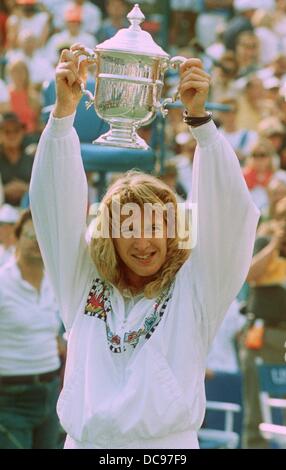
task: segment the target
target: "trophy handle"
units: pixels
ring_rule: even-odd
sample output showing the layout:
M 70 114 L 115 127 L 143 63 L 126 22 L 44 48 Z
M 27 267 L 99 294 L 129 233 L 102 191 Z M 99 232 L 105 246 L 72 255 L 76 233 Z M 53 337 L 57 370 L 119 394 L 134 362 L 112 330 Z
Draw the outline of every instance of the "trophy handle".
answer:
M 86 57 L 88 60 L 90 64 L 96 63 L 97 61 L 97 53 L 93 50 L 89 48 L 81 48 L 77 50 L 75 49 L 70 51 L 74 54 L 74 56 L 78 58 L 82 56 Z M 81 82 L 80 85 L 81 90 L 82 94 L 87 96 L 89 98 L 88 99 L 85 103 L 86 109 L 88 110 L 93 104 L 94 106 L 95 96 L 89 90 L 85 88 L 85 86 L 83 82 Z
M 178 86 L 173 96 L 165 99 L 164 98 L 163 102 L 160 102 L 158 107 L 163 117 L 166 117 L 168 113 L 168 109 L 166 109 L 166 106 L 173 103 L 179 99 L 179 91 Z M 173 68 L 177 68 L 187 60 L 185 57 L 181 56 L 176 56 L 170 59 L 169 67 L 168 68 L 172 67 Z

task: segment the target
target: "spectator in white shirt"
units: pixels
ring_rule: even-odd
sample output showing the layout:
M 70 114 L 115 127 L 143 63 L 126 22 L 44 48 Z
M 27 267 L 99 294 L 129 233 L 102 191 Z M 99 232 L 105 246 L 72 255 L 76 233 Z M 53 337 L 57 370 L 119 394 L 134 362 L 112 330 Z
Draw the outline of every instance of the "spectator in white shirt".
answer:
M 257 132 L 250 130 L 246 128 L 242 128 L 238 125 L 237 120 L 238 106 L 239 102 L 237 98 L 233 97 L 226 97 L 218 102 L 223 105 L 224 105 L 225 109 L 217 113 L 217 116 L 220 123 L 220 131 L 228 141 L 233 148 L 237 155 L 239 159 L 241 166 L 243 166 L 246 158 L 249 154 L 253 145 L 256 141 L 258 137 Z
M 30 198 L 34 222 L 45 264 L 60 303 L 60 309 L 68 335 L 69 348 L 64 386 L 58 404 L 58 411 L 62 425 L 68 434 L 65 448 L 198 448 L 197 432 L 202 422 L 205 410 L 204 379 L 207 352 L 226 310 L 241 287 L 248 270 L 251 259 L 258 215 L 242 177 L 237 158 L 229 145 L 219 134 L 204 106 L 208 95 L 210 76 L 203 71 L 200 59 L 189 59 L 181 67 L 180 95 L 189 115 L 188 122 L 198 142 L 194 163 L 193 203 L 198 205 L 198 240 L 191 253 L 180 243 L 177 231 L 167 237 L 167 228 L 175 229 L 178 211 L 175 195 L 170 188 L 152 176 L 134 172 L 116 181 L 104 197 L 98 222 L 107 228 L 107 238 L 93 233 L 89 253 L 86 238 L 87 184 L 81 157 L 78 137 L 72 126 L 76 108 L 81 96 L 79 83 L 86 73 L 87 61 L 81 61 L 78 72 L 78 62 L 70 51 L 64 50 L 56 73 L 57 102 L 38 147 L 31 181 Z M 117 228 L 111 202 L 120 203 L 136 202 L 139 213 L 133 222 L 137 237 L 128 224 L 124 232 L 124 215 L 119 221 L 119 239 L 109 233 L 108 213 Z M 164 214 L 161 224 L 149 219 L 142 227 L 149 232 L 146 238 L 139 227 L 143 217 L 143 203 L 158 203 Z M 166 203 L 174 208 L 175 226 L 167 222 Z
M 19 218 L 20 215 L 18 210 L 12 206 L 8 204 L 4 204 L 0 209 L 0 267 L 4 264 L 11 259 L 15 252 L 15 246 L 16 240 L 14 234 L 14 227 Z
M 45 272 L 39 247 L 37 242 L 30 211 L 26 211 L 22 215 L 15 227 L 16 245 L 16 256 L 3 266 L 0 270 L 0 449 L 43 449 L 56 448 L 58 444 L 59 426 L 56 414 L 56 402 L 59 391 L 59 371 L 60 363 L 57 338 L 60 325 L 57 306 L 51 286 Z
M 102 13 L 99 7 L 95 5 L 89 1 L 83 0 L 75 0 L 66 2 L 62 9 L 54 18 L 54 24 L 57 30 L 63 30 L 65 26 L 64 21 L 65 14 L 67 10 L 74 8 L 78 8 L 81 12 L 82 18 L 82 30 L 86 33 L 94 35 L 98 32 L 101 26 L 102 20 Z
M 237 337 L 241 331 L 246 321 L 246 317 L 240 313 L 238 300 L 234 300 L 230 306 L 221 325 L 215 338 L 207 360 L 208 373 L 216 372 L 217 371 L 231 373 L 235 373 L 239 372 L 239 368 L 236 345 Z
M 18 7 L 17 12 L 9 17 L 7 23 L 7 45 L 8 49 L 19 48 L 20 46 L 19 35 L 22 30 L 32 30 L 37 39 L 38 43 L 38 47 L 42 48 L 45 44 L 49 35 L 50 27 L 49 23 L 50 19 L 48 12 L 43 11 L 39 11 L 37 0 L 17 0 L 16 3 Z
M 28 67 L 31 83 L 40 89 L 44 81 L 49 81 L 53 79 L 54 75 L 54 69 L 46 56 L 44 47 L 38 50 L 37 39 L 32 30 L 22 30 L 19 34 L 19 38 L 20 48 L 8 51 L 6 55 L 8 62 L 13 62 L 18 59 L 24 61 Z
M 82 44 L 89 48 L 93 48 L 96 46 L 97 42 L 96 38 L 92 34 L 88 33 L 83 30 L 82 25 L 83 18 L 81 9 L 77 7 L 72 7 L 69 9 L 65 10 L 64 17 L 66 29 L 64 31 L 54 34 L 49 40 L 46 46 L 46 56 L 51 64 L 55 65 L 58 61 L 59 57 L 58 51 L 62 49 L 69 47 L 76 43 Z

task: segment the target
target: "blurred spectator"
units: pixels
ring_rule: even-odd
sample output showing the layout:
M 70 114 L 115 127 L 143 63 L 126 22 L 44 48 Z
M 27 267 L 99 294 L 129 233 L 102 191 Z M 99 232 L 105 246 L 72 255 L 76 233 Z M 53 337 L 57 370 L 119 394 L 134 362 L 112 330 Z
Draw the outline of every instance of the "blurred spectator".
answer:
M 29 30 L 22 30 L 19 34 L 19 40 L 21 47 L 12 51 L 8 51 L 6 55 L 8 62 L 13 62 L 18 59 L 24 61 L 28 67 L 30 79 L 32 84 L 35 85 L 40 91 L 42 84 L 45 80 L 50 81 L 54 76 L 54 69 L 51 65 L 47 57 L 43 48 L 39 49 L 37 39 L 33 32 Z
M 239 128 L 248 128 L 246 129 L 257 131 L 258 125 L 260 121 L 264 116 L 265 110 L 264 106 L 265 92 L 262 80 L 256 76 L 251 76 L 245 79 L 239 79 L 241 80 L 245 80 L 245 84 L 242 89 L 239 97 L 239 101 L 237 119 L 237 124 Z
M 13 255 L 14 256 L 16 239 L 14 233 L 14 227 L 20 216 L 18 210 L 8 204 L 4 204 L 0 209 L 0 267 L 10 260 Z
M 283 198 L 286 197 L 286 171 L 280 170 L 274 174 L 269 183 L 267 188 L 269 197 L 269 217 L 272 218 L 275 212 L 275 208 L 277 203 Z
M 219 62 L 221 58 L 226 51 L 223 41 L 224 26 L 218 26 L 216 29 L 215 41 L 209 46 L 206 49 L 206 51 L 207 55 L 214 59 L 214 65 L 218 65 L 217 62 Z M 228 51 L 231 52 L 233 51 Z
M 17 11 L 8 18 L 7 25 L 7 49 L 19 48 L 21 45 L 19 39 L 19 35 L 22 30 L 29 30 L 33 32 L 38 42 L 38 47 L 43 47 L 45 44 L 49 35 L 50 29 L 49 23 L 50 19 L 49 14 L 43 11 L 39 11 L 37 0 L 15 0 L 18 7 Z
M 24 212 L 15 228 L 16 244 L 16 255 L 0 269 L 0 384 L 0 449 L 49 449 L 58 447 L 59 426 L 56 410 L 56 404 L 59 392 L 59 374 L 60 362 L 57 341 L 60 324 L 57 304 L 50 284 L 45 272 L 31 217 L 31 212 Z
M 178 172 L 176 164 L 174 161 L 167 160 L 165 163 L 164 167 L 160 176 L 160 179 L 172 189 L 176 195 L 177 202 L 182 203 L 180 202 L 184 202 L 184 198 L 179 194 L 181 189 L 178 185 Z
M 99 42 L 102 42 L 112 37 L 117 33 L 119 29 L 124 28 L 129 28 L 130 24 L 126 17 L 129 11 L 129 5 L 126 0 L 107 0 L 105 5 L 107 17 L 102 23 L 100 30 L 98 32 L 97 37 Z
M 178 173 L 178 182 L 182 189 L 177 191 L 185 198 L 189 198 L 191 194 L 192 184 L 192 169 L 195 150 L 196 146 L 196 142 L 189 130 L 188 129 L 176 134 L 175 141 L 177 145 L 178 152 L 173 159 L 176 164 L 177 169 Z
M 276 116 L 277 115 L 281 123 L 284 127 L 286 130 L 286 82 L 280 89 L 276 104 L 277 110 Z
M 238 362 L 236 341 L 237 343 L 238 336 L 242 329 L 246 321 L 245 316 L 241 315 L 239 309 L 239 304 L 237 300 L 234 300 L 230 306 L 214 340 L 207 359 L 207 376 L 210 376 L 214 372 L 218 371 L 223 372 L 234 373 L 238 372 L 240 368 Z
M 0 208 L 3 205 L 4 201 L 4 191 L 3 187 L 1 173 L 0 176 Z
M 201 2 L 201 8 L 196 23 L 196 35 L 200 43 L 205 47 L 207 47 L 214 43 L 216 36 L 216 30 L 224 29 L 227 22 L 231 16 L 232 10 L 233 0 L 206 0 L 203 2 Z
M 275 3 L 275 7 L 273 15 L 273 23 L 272 27 L 275 34 L 277 34 L 277 35 L 280 40 L 280 49 L 286 51 L 286 4 L 285 0 L 276 0 Z
M 273 16 L 271 12 L 259 9 L 254 12 L 251 19 L 254 29 L 255 35 L 258 37 L 260 44 L 259 62 L 263 65 L 267 65 L 271 63 L 276 57 L 279 51 L 280 42 L 277 34 L 273 30 Z
M 4 113 L 10 110 L 10 100 L 8 88 L 5 82 L 1 79 L 0 80 L 0 113 Z
M 14 206 L 19 206 L 22 198 L 27 191 L 28 191 L 32 168 L 33 162 L 33 158 L 24 147 L 23 143 L 25 134 L 25 130 L 23 125 L 14 113 L 6 113 L 0 117 L 0 139 L 1 143 L 0 150 L 0 172 L 4 188 L 5 201 Z
M 247 307 L 248 315 L 248 325 L 242 338 L 240 355 L 244 377 L 243 384 L 244 406 L 244 423 L 243 444 L 245 448 L 266 448 L 267 444 L 262 437 L 259 431 L 259 424 L 263 421 L 259 403 L 259 389 L 255 361 L 256 357 L 261 357 L 265 363 L 276 364 L 285 364 L 286 310 L 286 242 L 285 219 L 285 208 L 283 213 L 284 220 L 272 225 L 272 233 L 268 236 L 260 237 L 256 240 L 253 259 L 247 280 L 250 284 L 250 295 Z
M 13 10 L 15 8 L 16 0 L 2 0 L 0 7 L 0 55 L 4 53 L 5 51 L 7 39 L 7 21 Z
M 233 5 L 236 13 L 233 18 L 229 21 L 227 26 L 224 32 L 223 38 L 226 49 L 232 50 L 234 51 L 235 49 L 237 38 L 239 34 L 244 31 L 253 31 L 253 26 L 251 22 L 251 18 L 258 4 L 257 0 L 234 0 Z
M 282 142 L 281 147 L 279 151 L 280 165 L 281 170 L 282 170 L 286 171 L 286 135 L 285 135 Z
M 59 8 L 58 14 L 54 18 L 54 24 L 57 30 L 64 30 L 65 26 L 65 15 L 66 11 L 73 8 L 77 8 L 81 11 L 82 25 L 82 31 L 94 35 L 98 32 L 101 26 L 102 22 L 102 13 L 99 7 L 87 0 L 74 0 L 72 1 L 66 1 L 62 7 L 63 8 Z
M 172 19 L 170 26 L 170 30 L 169 39 L 171 47 L 175 48 L 179 47 L 183 47 L 189 42 L 191 38 L 195 36 L 195 24 L 197 19 L 198 13 L 198 9 L 194 0 L 170 0 L 171 15 Z
M 261 120 L 258 126 L 258 132 L 261 137 L 265 138 L 270 141 L 277 155 L 276 169 L 280 167 L 280 163 L 279 159 L 278 154 L 283 142 L 286 132 L 286 130 L 279 119 L 275 116 L 270 116 Z
M 82 30 L 82 9 L 78 7 L 71 7 L 70 9 L 66 9 L 64 15 L 65 24 L 66 28 L 64 31 L 52 35 L 47 43 L 46 48 L 46 56 L 49 61 L 53 65 L 57 63 L 59 56 L 59 50 L 63 48 L 68 48 L 72 45 L 76 43 L 80 43 L 89 48 L 93 48 L 96 46 L 97 42 L 94 36 Z
M 280 53 L 275 55 L 275 57 L 273 61 L 266 67 L 260 70 L 257 74 L 262 80 L 266 80 L 266 79 L 275 77 L 280 80 L 281 86 L 286 80 L 286 54 L 282 54 Z
M 225 51 L 222 55 L 220 59 L 216 62 L 212 72 L 211 93 L 211 101 L 218 102 L 222 99 L 229 97 L 233 97 L 237 92 L 235 84 L 235 80 L 237 76 L 238 70 L 238 63 L 235 55 L 233 51 Z
M 269 109 L 273 108 L 273 114 L 276 114 L 276 103 L 279 97 L 280 91 L 280 85 L 281 85 L 280 81 L 277 77 L 273 76 L 272 77 L 266 78 L 263 81 L 263 85 L 265 92 L 265 99 L 269 101 Z
M 270 142 L 261 138 L 253 145 L 250 156 L 247 160 L 243 169 L 243 173 L 246 183 L 254 201 L 258 208 L 265 213 L 268 209 L 269 202 L 268 198 L 267 187 L 275 171 L 273 159 L 274 150 Z
M 238 34 L 235 48 L 235 52 L 236 58 L 238 65 L 238 72 L 237 77 L 243 77 L 252 74 L 261 68 L 261 64 L 259 63 L 260 53 L 260 45 L 258 37 L 251 31 L 245 31 Z
M 220 124 L 220 131 L 232 146 L 236 153 L 242 166 L 244 165 L 245 159 L 250 152 L 251 149 L 257 139 L 257 133 L 253 131 L 246 128 L 239 128 L 237 124 L 238 100 L 235 98 L 226 98 L 219 101 L 220 104 L 225 105 L 228 109 L 216 113 L 218 119 Z
M 40 129 L 40 122 L 39 124 L 40 117 L 41 105 L 40 96 L 32 85 L 30 79 L 28 67 L 25 62 L 19 59 L 17 59 L 7 65 L 7 75 L 9 79 L 9 84 L 8 88 L 9 90 L 11 111 L 17 114 L 20 120 L 26 127 L 26 133 L 38 133 Z

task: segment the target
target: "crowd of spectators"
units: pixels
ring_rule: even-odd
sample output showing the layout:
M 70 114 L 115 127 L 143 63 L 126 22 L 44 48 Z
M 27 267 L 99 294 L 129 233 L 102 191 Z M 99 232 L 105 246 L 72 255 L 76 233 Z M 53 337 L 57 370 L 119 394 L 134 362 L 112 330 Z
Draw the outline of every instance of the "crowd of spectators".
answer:
M 218 370 L 233 374 L 243 372 L 245 417 L 244 421 L 243 446 L 247 448 L 260 448 L 268 446 L 259 433 L 258 426 L 262 419 L 258 399 L 258 385 L 255 373 L 255 358 L 260 355 L 267 362 L 284 363 L 286 332 L 286 50 L 286 0 L 171 0 L 168 33 L 169 43 L 168 52 L 172 55 L 199 56 L 212 77 L 211 91 L 209 99 L 216 123 L 225 137 L 236 151 L 244 178 L 255 203 L 261 212 L 261 216 L 253 260 L 246 283 L 230 308 L 209 357 L 207 377 L 209 381 Z M 48 284 L 46 301 L 43 284 L 36 285 L 21 267 L 14 262 L 24 250 L 25 237 L 33 239 L 33 227 L 29 216 L 21 222 L 31 230 L 14 233 L 14 228 L 23 210 L 28 207 L 28 190 L 36 147 L 45 124 L 42 117 L 43 89 L 54 78 L 54 70 L 62 50 L 78 42 L 90 48 L 111 37 L 120 29 L 129 25 L 126 16 L 134 2 L 125 0 L 92 1 L 86 0 L 2 0 L 0 10 L 0 255 L 0 279 L 16 275 L 33 313 L 37 304 L 42 302 L 42 309 L 50 309 L 51 324 L 40 325 L 38 330 L 25 316 L 13 315 L 10 323 L 3 317 L 8 304 L 2 294 L 13 296 L 6 279 L 5 288 L 0 285 L 0 327 L 4 325 L 7 332 L 5 343 L 8 364 L 0 363 L 0 387 L 2 375 L 18 376 L 25 367 L 19 367 L 19 357 L 8 353 L 6 349 L 15 345 L 15 337 L 19 335 L 18 356 L 22 347 L 27 348 L 27 335 L 46 335 L 53 345 L 60 333 L 60 323 L 55 320 L 57 310 Z M 165 124 L 165 163 L 161 170 L 161 178 L 177 192 L 179 201 L 189 200 L 192 184 L 191 179 L 195 142 L 182 120 L 182 108 L 172 108 Z M 22 434 L 16 432 L 19 422 L 14 419 L 16 438 L 6 427 L 7 413 L 1 411 L 1 403 L 7 404 L 0 388 L 0 447 L 36 447 L 55 445 L 39 437 L 39 433 L 47 431 L 38 424 L 44 416 L 37 416 L 37 422 L 20 423 L 22 427 L 37 428 L 37 435 L 21 444 Z M 55 352 L 43 370 L 33 363 L 28 372 L 40 374 L 55 370 L 64 356 L 63 343 L 59 341 L 59 356 Z M 178 77 L 170 73 L 166 78 L 165 94 L 171 96 L 176 88 Z M 259 346 L 251 340 L 259 319 L 263 322 L 264 338 Z M 96 186 L 99 176 L 89 174 L 91 205 L 98 196 Z M 158 15 L 154 14 L 146 24 L 146 30 L 158 33 Z M 143 10 L 156 12 L 156 0 L 139 2 Z M 35 272 L 35 263 L 23 255 L 29 272 Z M 29 362 L 33 349 L 22 356 Z M 28 282 L 35 295 L 27 290 Z

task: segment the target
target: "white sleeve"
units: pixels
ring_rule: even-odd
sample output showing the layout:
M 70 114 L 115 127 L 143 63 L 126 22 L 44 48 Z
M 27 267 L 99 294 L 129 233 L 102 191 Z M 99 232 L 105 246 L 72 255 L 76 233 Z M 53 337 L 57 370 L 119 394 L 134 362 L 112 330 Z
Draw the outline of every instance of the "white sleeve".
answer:
M 207 336 L 206 340 L 209 346 L 220 324 L 227 309 L 238 293 L 246 277 L 251 262 L 259 212 L 252 200 L 243 177 L 237 156 L 230 145 L 217 129 L 212 121 L 204 125 L 190 129 L 197 141 L 197 146 L 194 159 L 191 202 L 197 205 L 198 222 L 197 233 L 197 244 L 193 249 L 188 263 L 192 273 L 192 282 L 200 303 L 200 311 L 203 317 L 203 325 Z
M 30 201 L 33 220 L 45 266 L 59 302 L 62 317 L 66 330 L 70 330 L 73 321 L 86 289 L 87 280 L 92 271 L 93 264 L 89 256 L 87 244 L 85 240 L 87 205 L 87 183 L 80 152 L 80 143 L 73 125 L 74 115 L 60 119 L 51 117 L 41 137 L 34 162 L 30 187 Z

